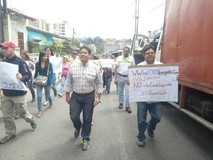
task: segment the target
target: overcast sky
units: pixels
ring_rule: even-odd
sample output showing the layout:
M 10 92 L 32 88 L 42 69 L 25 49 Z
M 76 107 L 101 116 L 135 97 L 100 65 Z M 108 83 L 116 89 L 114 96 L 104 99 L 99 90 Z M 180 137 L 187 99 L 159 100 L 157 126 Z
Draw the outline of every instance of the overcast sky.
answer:
M 48 22 L 54 23 L 61 22 L 64 20 L 68 21 L 70 25 L 70 29 L 74 27 L 77 37 L 92 37 L 99 36 L 105 38 L 132 38 L 134 33 L 134 22 L 135 4 L 135 0 L 58 0 L 60 1 L 52 0 L 8 0 L 8 8 L 16 8 L 24 14 L 28 15 L 35 18 L 44 19 Z M 161 27 L 163 23 L 163 17 L 165 0 L 140 0 L 140 6 L 139 33 L 147 34 L 148 30 L 153 30 L 157 29 Z

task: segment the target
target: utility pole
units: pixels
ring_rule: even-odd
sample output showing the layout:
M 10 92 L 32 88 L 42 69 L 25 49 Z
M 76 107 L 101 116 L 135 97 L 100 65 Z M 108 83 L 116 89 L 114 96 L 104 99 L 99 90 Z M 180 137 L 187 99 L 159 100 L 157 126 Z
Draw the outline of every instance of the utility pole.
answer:
M 75 34 L 75 29 L 73 27 L 73 41 L 75 37 L 76 32 Z
M 139 15 L 139 0 L 135 0 L 135 34 L 138 34 L 138 29 Z
M 0 43 L 4 42 L 4 19 L 3 8 L 2 10 L 3 7 L 1 1 L 1 0 L 0 1 Z

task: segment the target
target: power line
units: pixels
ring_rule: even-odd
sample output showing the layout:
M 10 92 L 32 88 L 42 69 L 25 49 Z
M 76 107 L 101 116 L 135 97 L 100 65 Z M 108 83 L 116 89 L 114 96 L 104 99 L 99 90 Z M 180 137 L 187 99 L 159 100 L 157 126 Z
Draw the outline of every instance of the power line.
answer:
M 159 8 L 164 5 L 165 5 L 165 2 L 163 2 L 163 3 L 148 11 L 146 12 L 148 13 L 153 11 Z

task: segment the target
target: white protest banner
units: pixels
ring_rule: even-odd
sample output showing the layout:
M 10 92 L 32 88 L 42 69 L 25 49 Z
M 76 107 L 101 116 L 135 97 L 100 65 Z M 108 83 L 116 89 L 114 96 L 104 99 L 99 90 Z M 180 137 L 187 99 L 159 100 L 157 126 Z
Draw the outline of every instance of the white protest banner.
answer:
M 160 64 L 158 65 L 151 65 L 137 66 L 133 66 L 129 67 L 129 78 L 130 82 L 129 91 L 129 98 L 130 102 L 154 102 L 165 101 L 163 102 L 170 101 L 177 102 L 178 100 L 178 84 L 177 77 L 179 73 L 179 68 L 177 64 Z
M 13 64 L 4 62 L 0 62 L 0 76 L 1 74 L 0 79 L 0 87 L 1 89 L 14 90 L 18 90 L 27 91 L 27 89 L 24 83 L 21 81 L 17 79 L 16 75 L 18 72 L 18 65 Z
M 57 73 L 62 71 L 62 58 L 53 56 L 50 58 L 50 62 L 52 63 L 54 72 L 56 72 Z
M 99 62 L 100 60 L 100 64 L 102 68 L 112 68 L 112 67 L 114 64 L 114 60 L 112 59 L 100 59 Z

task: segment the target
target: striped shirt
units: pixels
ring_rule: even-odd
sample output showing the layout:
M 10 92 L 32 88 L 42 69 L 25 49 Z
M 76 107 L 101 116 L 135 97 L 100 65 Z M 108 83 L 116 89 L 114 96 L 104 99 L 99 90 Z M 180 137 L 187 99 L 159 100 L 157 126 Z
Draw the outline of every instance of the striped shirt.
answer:
M 89 93 L 96 90 L 97 93 L 102 93 L 103 87 L 103 82 L 100 70 L 95 64 L 90 61 L 84 66 L 81 61 L 79 61 L 73 64 L 72 65 L 69 71 L 69 72 L 65 86 L 65 92 L 74 92 L 80 94 L 84 94 Z

